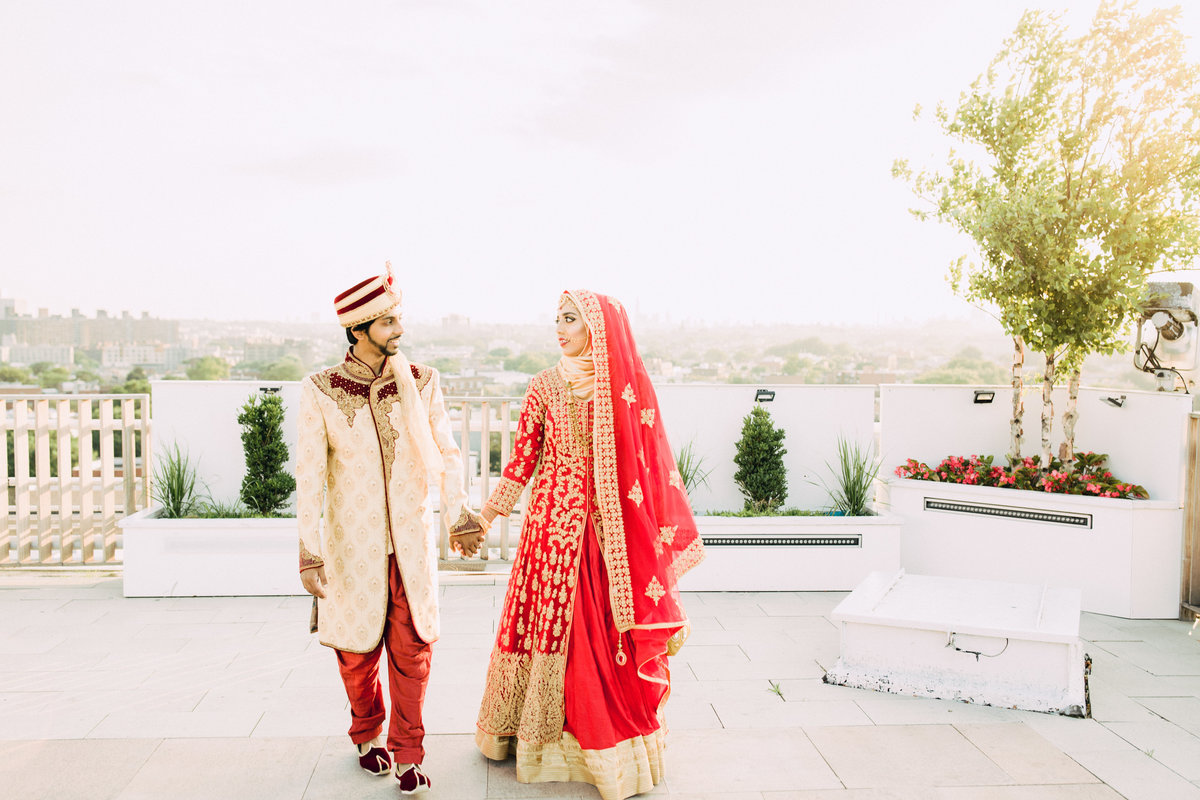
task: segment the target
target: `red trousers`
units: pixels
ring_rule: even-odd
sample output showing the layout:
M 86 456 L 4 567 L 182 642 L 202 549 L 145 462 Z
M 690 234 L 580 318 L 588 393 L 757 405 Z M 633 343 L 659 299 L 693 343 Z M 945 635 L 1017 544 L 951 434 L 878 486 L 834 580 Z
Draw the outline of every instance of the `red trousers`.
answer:
M 423 740 L 425 732 L 422 720 L 422 708 L 430 671 L 431 645 L 421 640 L 415 629 L 395 558 L 389 555 L 389 605 L 381 640 L 371 652 L 361 654 L 335 650 L 351 708 L 352 722 L 348 735 L 356 745 L 366 742 L 381 734 L 385 713 L 378 668 L 382 650 L 387 649 L 391 715 L 386 748 L 393 753 L 398 763 L 423 763 Z

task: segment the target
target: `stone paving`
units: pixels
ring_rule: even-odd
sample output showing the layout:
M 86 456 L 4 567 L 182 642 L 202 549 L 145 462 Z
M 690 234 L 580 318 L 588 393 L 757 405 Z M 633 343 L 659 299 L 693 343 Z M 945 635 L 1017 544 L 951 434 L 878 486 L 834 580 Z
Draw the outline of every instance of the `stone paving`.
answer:
M 672 663 L 674 689 L 666 711 L 670 732 L 666 782 L 649 794 L 699 800 L 897 800 L 1200 799 L 1200 633 L 1182 621 L 1129 621 L 1085 613 L 1081 628 L 1094 662 L 1092 682 L 1093 719 L 1084 720 L 826 686 L 819 679 L 838 654 L 837 632 L 827 617 L 843 593 L 692 593 L 684 595 L 695 633 Z M 123 599 L 119 574 L 81 571 L 37 572 L 0 570 L 0 797 L 25 800 L 70 798 L 136 800 L 294 800 L 397 798 L 391 779 L 373 778 L 358 770 L 346 733 L 349 712 L 331 653 L 307 633 L 309 601 L 303 597 Z M 473 726 L 504 582 L 502 577 L 454 575 L 443 580 L 443 638 L 437 645 L 426 707 L 428 771 L 436 784 L 429 798 L 597 798 L 588 784 L 517 784 L 512 762 L 488 763 L 473 749 Z

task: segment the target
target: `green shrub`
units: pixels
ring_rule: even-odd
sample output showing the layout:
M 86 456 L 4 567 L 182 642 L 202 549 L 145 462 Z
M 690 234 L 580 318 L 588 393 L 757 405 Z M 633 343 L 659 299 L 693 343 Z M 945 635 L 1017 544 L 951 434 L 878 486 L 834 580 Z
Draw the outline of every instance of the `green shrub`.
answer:
M 275 394 L 250 395 L 237 419 L 242 428 L 241 437 L 245 454 L 246 472 L 241 485 L 240 499 L 244 505 L 254 513 L 264 516 L 276 516 L 286 505 L 296 486 L 295 479 L 283 469 L 289 454 L 282 430 L 284 408 L 281 397 Z
M 757 404 L 743 420 L 742 436 L 738 442 L 734 461 L 738 468 L 733 478 L 745 499 L 745 511 L 774 512 L 784 504 L 788 493 L 786 472 L 783 461 L 786 450 L 782 445 L 786 432 L 775 427 L 770 413 Z

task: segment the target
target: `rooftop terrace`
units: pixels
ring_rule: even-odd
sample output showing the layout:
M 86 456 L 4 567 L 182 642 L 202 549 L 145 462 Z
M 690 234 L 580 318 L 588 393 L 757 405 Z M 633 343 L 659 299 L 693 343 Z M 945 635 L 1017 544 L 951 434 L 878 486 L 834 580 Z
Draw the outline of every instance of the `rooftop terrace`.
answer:
M 737 593 L 687 593 L 684 598 L 695 632 L 672 664 L 674 689 L 666 710 L 670 730 L 667 778 L 651 795 L 678 798 L 751 800 L 939 798 L 943 800 L 1200 798 L 1200 634 L 1179 620 L 1135 621 L 1084 613 L 1081 629 L 1094 663 L 1091 684 L 1093 719 L 1076 719 L 828 686 L 820 678 L 838 653 L 838 637 L 828 614 L 845 594 L 809 592 Z M 301 597 L 123 599 L 119 572 L 0 570 L 0 784 L 9 798 L 316 800 L 320 798 L 397 798 L 395 783 L 360 772 L 345 734 L 349 713 L 331 653 L 307 633 L 308 599 Z M 426 710 L 428 769 L 435 783 L 431 798 L 596 798 L 594 788 L 583 784 L 517 784 L 512 762 L 488 764 L 473 746 L 474 721 L 505 578 L 458 575 L 443 578 L 443 637 L 436 647 Z

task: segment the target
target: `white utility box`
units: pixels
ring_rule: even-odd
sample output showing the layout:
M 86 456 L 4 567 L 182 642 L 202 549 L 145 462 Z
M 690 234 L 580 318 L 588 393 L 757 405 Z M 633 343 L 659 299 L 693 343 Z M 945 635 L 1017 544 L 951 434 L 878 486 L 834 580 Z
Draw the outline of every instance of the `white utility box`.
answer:
M 887 692 L 1074 716 L 1087 716 L 1085 657 L 1079 636 L 1080 598 L 1079 590 L 1003 582 L 907 574 L 902 570 L 895 572 L 874 572 L 834 609 L 830 618 L 840 629 L 840 658 L 824 678 L 827 683 Z

